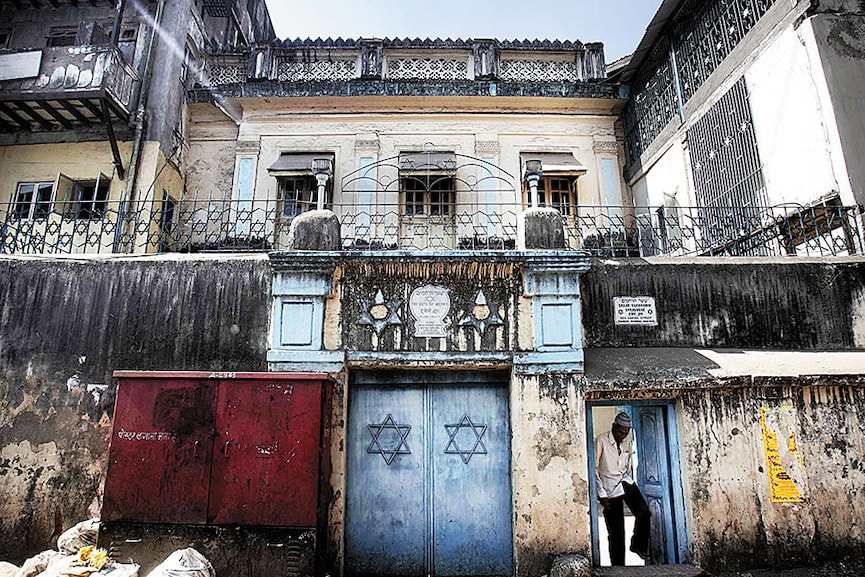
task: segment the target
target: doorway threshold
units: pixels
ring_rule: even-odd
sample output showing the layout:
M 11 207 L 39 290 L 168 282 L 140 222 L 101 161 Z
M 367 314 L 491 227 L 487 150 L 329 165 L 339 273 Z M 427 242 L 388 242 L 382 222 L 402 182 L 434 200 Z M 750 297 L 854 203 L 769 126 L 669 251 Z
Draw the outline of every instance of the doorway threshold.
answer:
M 693 565 L 680 564 L 678 565 L 662 565 L 604 567 L 594 567 L 592 570 L 593 577 L 707 577 L 711 575 L 702 569 Z

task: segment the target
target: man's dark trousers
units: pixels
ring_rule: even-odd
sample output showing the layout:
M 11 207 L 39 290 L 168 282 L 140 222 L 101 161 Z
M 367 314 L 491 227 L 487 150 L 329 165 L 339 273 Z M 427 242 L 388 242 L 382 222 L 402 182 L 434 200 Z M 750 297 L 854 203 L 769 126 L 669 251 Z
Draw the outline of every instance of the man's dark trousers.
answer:
M 646 502 L 638 487 L 627 483 L 622 483 L 625 493 L 621 496 L 607 499 L 607 505 L 603 509 L 604 518 L 607 526 L 611 564 L 615 566 L 625 566 L 625 536 L 624 513 L 623 505 L 627 504 L 635 518 L 635 525 L 634 532 L 631 542 L 631 550 L 642 554 L 643 558 L 648 558 L 650 530 L 650 511 Z

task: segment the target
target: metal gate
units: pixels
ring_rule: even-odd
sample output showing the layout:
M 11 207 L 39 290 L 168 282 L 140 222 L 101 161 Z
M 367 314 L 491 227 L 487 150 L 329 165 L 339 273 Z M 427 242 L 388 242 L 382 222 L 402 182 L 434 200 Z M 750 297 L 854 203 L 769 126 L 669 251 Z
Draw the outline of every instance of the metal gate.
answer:
M 172 523 L 195 525 L 248 525 L 282 527 L 317 527 L 321 457 L 322 387 L 327 377 L 317 374 L 251 373 L 135 372 L 117 371 L 119 380 L 102 513 L 103 522 Z
M 507 379 L 501 373 L 479 372 L 404 372 L 396 373 L 360 373 L 353 375 L 350 392 L 348 422 L 345 574 L 352 576 L 452 576 L 461 575 L 510 576 L 513 569 L 510 472 L 510 438 Z

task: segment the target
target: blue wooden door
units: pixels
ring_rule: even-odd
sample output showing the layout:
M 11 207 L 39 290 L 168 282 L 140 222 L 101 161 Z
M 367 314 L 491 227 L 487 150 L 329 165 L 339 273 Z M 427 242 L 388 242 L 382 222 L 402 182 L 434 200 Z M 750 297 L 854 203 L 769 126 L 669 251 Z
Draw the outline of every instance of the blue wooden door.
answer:
M 668 439 L 664 415 L 664 407 L 656 406 L 635 406 L 634 410 L 637 418 L 634 428 L 638 445 L 638 453 L 637 482 L 645 497 L 652 515 L 651 520 L 651 537 L 650 548 L 652 561 L 659 564 L 675 563 L 677 558 L 675 531 L 673 520 Z
M 345 571 L 346 575 L 411 576 L 512 575 L 512 542 L 510 472 L 510 437 L 506 383 L 475 373 L 430 374 L 405 372 L 398 376 L 390 375 L 403 383 L 373 384 L 357 378 L 350 391 L 348 420 Z M 388 380 L 372 374 L 369 380 Z

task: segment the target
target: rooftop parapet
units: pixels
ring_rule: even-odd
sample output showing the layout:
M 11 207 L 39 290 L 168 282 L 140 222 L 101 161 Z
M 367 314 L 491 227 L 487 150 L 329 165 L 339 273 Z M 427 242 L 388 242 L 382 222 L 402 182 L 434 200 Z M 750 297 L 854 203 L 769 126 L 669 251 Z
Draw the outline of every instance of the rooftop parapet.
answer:
M 265 93 L 290 96 L 339 94 L 388 95 L 412 95 L 412 86 L 420 86 L 424 95 L 497 95 L 583 97 L 617 97 L 615 87 L 601 85 L 606 76 L 603 44 L 562 41 L 472 39 L 468 40 L 414 39 L 340 39 L 288 40 L 253 47 L 242 52 L 213 54 L 206 58 L 205 70 L 208 87 L 219 87 L 230 96 L 246 96 L 261 93 L 262 85 L 250 92 L 236 85 L 272 83 Z M 206 93 L 193 93 L 193 101 L 207 99 Z

